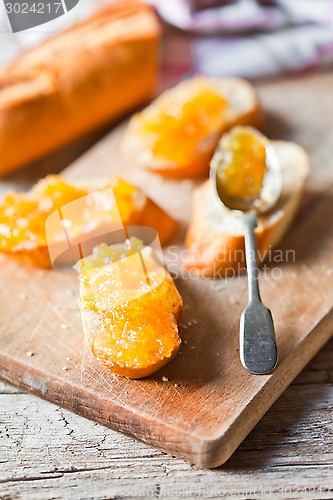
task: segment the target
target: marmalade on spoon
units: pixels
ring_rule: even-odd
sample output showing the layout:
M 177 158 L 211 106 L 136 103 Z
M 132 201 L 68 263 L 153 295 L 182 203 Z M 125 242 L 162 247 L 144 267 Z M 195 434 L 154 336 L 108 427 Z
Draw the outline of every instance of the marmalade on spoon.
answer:
M 259 198 L 263 184 L 265 174 L 267 169 L 266 160 L 266 151 L 267 139 L 256 130 L 250 127 L 235 127 L 232 131 L 222 137 L 218 147 L 219 153 L 217 157 L 216 180 L 217 189 L 222 200 L 226 200 L 226 206 L 238 209 L 239 203 L 251 206 L 254 201 Z

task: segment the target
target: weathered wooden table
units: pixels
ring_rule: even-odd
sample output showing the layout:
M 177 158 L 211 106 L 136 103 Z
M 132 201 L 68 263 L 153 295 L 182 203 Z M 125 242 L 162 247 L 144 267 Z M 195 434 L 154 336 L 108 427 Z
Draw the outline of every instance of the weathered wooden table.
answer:
M 251 498 L 333 498 L 333 340 L 331 340 L 280 398 L 225 465 L 215 470 L 200 470 L 174 458 L 77 416 L 71 413 L 0 382 L 0 499 L 100 499 L 151 496 L 187 497 L 191 496 Z M 261 83 L 258 88 L 267 113 L 267 133 L 274 138 L 285 138 L 297 141 L 309 152 L 313 169 L 318 169 L 316 176 L 316 190 L 332 193 L 333 187 L 328 181 L 324 173 L 333 168 L 332 152 L 333 112 L 333 73 L 324 73 L 299 78 Z M 51 160 L 30 171 L 21 173 L 3 183 L 2 189 L 13 183 L 19 185 L 48 172 L 63 169 L 68 161 L 68 153 L 73 157 L 85 147 L 86 143 L 71 148 L 69 152 L 59 154 Z

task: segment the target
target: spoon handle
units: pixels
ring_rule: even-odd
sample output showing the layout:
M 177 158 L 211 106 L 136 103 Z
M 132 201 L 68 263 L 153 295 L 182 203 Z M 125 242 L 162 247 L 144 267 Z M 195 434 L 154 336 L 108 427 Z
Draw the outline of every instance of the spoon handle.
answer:
M 253 301 L 257 301 L 261 302 L 259 287 L 259 271 L 257 263 L 257 249 L 255 233 L 255 229 L 257 226 L 257 220 L 256 215 L 252 214 L 244 214 L 244 229 L 245 243 L 246 263 L 247 267 L 248 289 L 248 294 L 249 304 Z
M 256 215 L 251 214 L 245 214 L 244 220 L 246 260 L 247 266 L 249 300 L 248 305 L 241 315 L 240 328 L 240 351 L 241 361 L 244 367 L 253 374 L 266 374 L 270 372 L 275 368 L 277 361 L 277 350 L 274 326 L 272 316 L 270 310 L 263 305 L 261 301 L 259 289 L 259 272 L 257 264 L 257 253 L 256 240 L 254 230 L 257 225 Z

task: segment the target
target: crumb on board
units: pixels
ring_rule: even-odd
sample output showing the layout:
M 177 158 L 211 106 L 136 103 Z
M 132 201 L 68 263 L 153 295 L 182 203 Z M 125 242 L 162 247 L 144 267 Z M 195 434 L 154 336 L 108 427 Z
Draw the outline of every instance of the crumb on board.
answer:
M 162 381 L 167 382 L 168 382 L 169 379 L 167 378 L 169 377 L 163 376 L 161 377 Z
M 69 357 L 68 356 L 67 361 L 71 361 L 71 357 Z
M 69 328 L 67 324 L 65 323 L 61 323 L 60 326 L 61 329 L 68 329 Z
M 238 305 L 240 303 L 238 299 L 234 297 L 231 297 L 230 299 L 230 303 L 233 305 Z
M 68 370 L 68 367 L 67 366 L 63 366 L 62 369 L 62 371 L 64 371 Z
M 181 326 L 184 330 L 188 329 L 188 327 L 190 327 L 194 325 L 197 325 L 198 323 L 199 322 L 195 319 L 191 319 L 193 320 L 190 320 L 186 323 L 182 323 Z
M 31 357 L 35 354 L 31 351 L 28 351 L 26 354 L 27 357 Z

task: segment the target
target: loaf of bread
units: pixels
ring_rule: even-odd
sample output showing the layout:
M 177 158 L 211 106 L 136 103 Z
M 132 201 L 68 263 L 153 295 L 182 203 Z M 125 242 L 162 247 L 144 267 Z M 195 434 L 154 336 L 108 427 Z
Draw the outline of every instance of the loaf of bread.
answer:
M 120 116 L 149 98 L 154 92 L 157 73 L 158 40 L 160 31 L 156 16 L 149 7 L 136 0 L 124 0 L 106 8 L 84 22 L 79 23 L 23 54 L 0 74 L 0 175 L 5 174 L 31 161 L 36 159 L 93 129 Z

